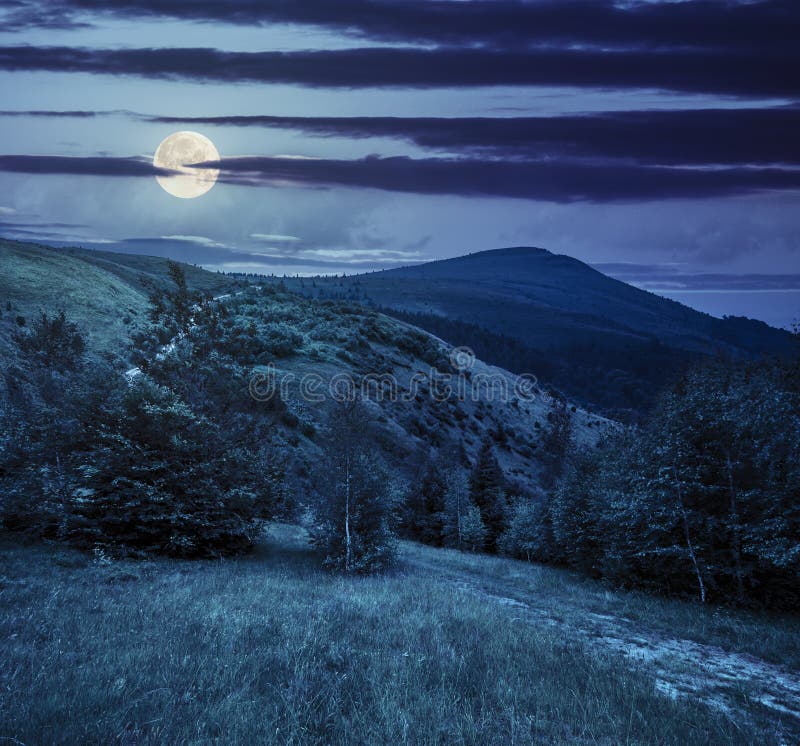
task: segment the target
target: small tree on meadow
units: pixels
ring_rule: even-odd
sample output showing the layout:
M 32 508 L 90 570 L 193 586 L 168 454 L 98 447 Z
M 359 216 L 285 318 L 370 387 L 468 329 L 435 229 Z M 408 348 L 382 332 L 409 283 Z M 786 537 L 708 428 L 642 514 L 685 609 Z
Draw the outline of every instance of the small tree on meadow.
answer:
M 362 403 L 354 400 L 340 403 L 332 413 L 327 432 L 322 441 L 323 454 L 318 471 L 319 499 L 315 507 L 313 524 L 310 531 L 312 544 L 323 554 L 325 566 L 348 574 L 369 573 L 384 570 L 393 562 L 396 552 L 395 519 L 399 501 L 399 490 L 375 450 L 370 435 L 371 427 Z

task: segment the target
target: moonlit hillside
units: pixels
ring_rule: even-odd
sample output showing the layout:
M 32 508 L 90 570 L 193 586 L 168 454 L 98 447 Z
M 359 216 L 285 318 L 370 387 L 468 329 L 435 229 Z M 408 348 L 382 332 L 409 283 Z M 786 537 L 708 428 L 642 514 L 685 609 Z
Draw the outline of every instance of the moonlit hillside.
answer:
M 800 58 L 800 5 L 790 0 L 228 0 L 183 2 L 147 0 L 0 1 L 0 709 L 0 741 L 16 744 L 319 744 L 775 745 L 800 744 Z

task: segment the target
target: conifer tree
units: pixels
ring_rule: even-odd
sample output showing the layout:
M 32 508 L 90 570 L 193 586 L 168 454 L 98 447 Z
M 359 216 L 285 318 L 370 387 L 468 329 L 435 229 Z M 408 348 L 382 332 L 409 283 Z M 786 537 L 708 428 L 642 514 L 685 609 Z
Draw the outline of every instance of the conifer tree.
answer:
M 497 548 L 497 540 L 506 528 L 507 520 L 507 504 L 505 490 L 505 479 L 494 452 L 491 440 L 487 438 L 482 445 L 470 479 L 470 499 L 478 507 L 486 532 L 486 549 L 490 552 L 495 552 Z

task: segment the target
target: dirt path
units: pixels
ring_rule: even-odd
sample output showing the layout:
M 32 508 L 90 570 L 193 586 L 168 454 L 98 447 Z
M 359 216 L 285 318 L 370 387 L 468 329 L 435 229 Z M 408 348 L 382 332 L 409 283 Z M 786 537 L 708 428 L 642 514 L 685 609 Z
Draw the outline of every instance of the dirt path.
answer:
M 631 665 L 652 675 L 655 688 L 673 698 L 690 697 L 724 713 L 736 720 L 760 707 L 766 716 L 779 721 L 800 740 L 800 672 L 792 671 L 747 654 L 729 652 L 719 647 L 684 639 L 671 638 L 648 629 L 626 617 L 590 612 L 549 596 L 545 598 L 505 581 L 492 579 L 490 588 L 485 580 L 470 572 L 442 566 L 415 557 L 408 559 L 408 565 L 442 577 L 466 592 L 518 610 L 520 619 L 559 630 L 566 639 L 578 641 L 590 648 L 601 648 L 607 653 L 619 656 Z

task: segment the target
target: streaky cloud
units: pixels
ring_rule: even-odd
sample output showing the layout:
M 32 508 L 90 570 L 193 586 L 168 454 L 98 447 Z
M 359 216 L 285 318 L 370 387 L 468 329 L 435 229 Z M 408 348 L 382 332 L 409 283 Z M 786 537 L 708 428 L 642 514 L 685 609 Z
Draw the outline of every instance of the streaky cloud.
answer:
M 307 186 L 340 186 L 422 194 L 504 197 L 559 202 L 637 202 L 662 199 L 719 197 L 750 194 L 768 191 L 795 191 L 800 189 L 800 170 L 777 168 L 722 168 L 706 169 L 645 166 L 599 162 L 595 163 L 541 161 L 530 162 L 466 159 L 389 157 L 371 156 L 356 160 L 294 159 L 275 157 L 224 158 L 213 165 L 221 170 L 223 180 L 244 185 L 292 183 Z
M 502 157 L 596 157 L 619 158 L 664 165 L 773 163 L 800 164 L 800 109 L 784 107 L 763 109 L 718 109 L 610 111 L 581 115 L 538 117 L 438 117 L 299 117 L 266 115 L 190 117 L 137 115 L 147 121 L 159 123 L 290 129 L 316 135 L 355 138 L 398 138 L 424 148 L 457 151 L 478 151 Z
M 255 115 L 171 116 L 122 111 L 0 110 L 0 117 L 89 118 L 118 115 L 153 124 L 281 129 L 298 131 L 314 136 L 357 139 L 388 138 L 409 142 L 421 148 L 464 155 L 480 155 L 501 158 L 613 158 L 655 165 L 746 165 L 751 164 L 800 165 L 800 107 L 780 107 L 731 109 L 719 108 L 602 111 L 577 115 L 498 117 L 402 117 L 368 116 L 346 117 Z
M 800 96 L 800 48 L 766 51 L 755 55 L 746 51 L 698 50 L 605 50 L 549 49 L 517 50 L 444 48 L 397 48 L 385 47 L 304 51 L 231 52 L 210 48 L 142 48 L 106 49 L 54 46 L 0 46 L 0 70 L 64 72 L 135 76 L 176 80 L 288 84 L 324 88 L 454 88 L 500 86 L 565 86 L 619 89 L 652 89 L 737 96 Z
M 150 161 L 133 157 L 84 156 L 24 155 L 0 155 L 0 171 L 16 173 L 39 174 L 63 174 L 101 176 L 142 176 L 173 175 L 171 171 L 154 167 Z
M 691 2 L 649 2 L 619 3 L 609 0 L 471 0 L 465 3 L 448 0 L 315 0 L 191 0 L 54 0 L 45 4 L 31 0 L 19 0 L 16 10 L 4 20 L 8 31 L 30 28 L 69 28 L 104 19 L 110 15 L 127 19 L 172 18 L 187 21 L 246 25 L 284 23 L 316 26 L 333 31 L 386 42 L 513 46 L 565 44 L 616 47 L 647 46 L 653 48 L 680 48 L 691 47 L 756 50 L 774 50 L 777 46 L 794 47 L 800 35 L 800 6 L 791 0 L 762 0 L 758 2 L 698 0 Z
M 604 162 L 542 161 L 508 161 L 475 159 L 387 157 L 373 156 L 350 160 L 288 158 L 271 156 L 248 156 L 194 164 L 198 168 L 213 166 L 221 171 L 220 179 L 229 183 L 253 187 L 262 186 L 345 187 L 420 194 L 501 197 L 559 202 L 638 202 L 664 199 L 721 197 L 768 192 L 800 191 L 800 169 L 739 167 L 725 168 L 678 168 Z M 0 171 L 35 174 L 64 174 L 131 177 L 152 176 L 162 172 L 148 162 L 133 158 L 20 155 L 2 155 L 0 159 Z

